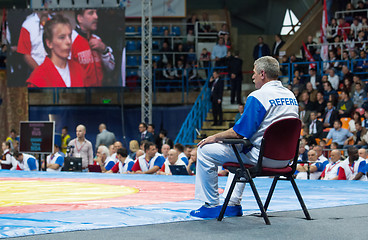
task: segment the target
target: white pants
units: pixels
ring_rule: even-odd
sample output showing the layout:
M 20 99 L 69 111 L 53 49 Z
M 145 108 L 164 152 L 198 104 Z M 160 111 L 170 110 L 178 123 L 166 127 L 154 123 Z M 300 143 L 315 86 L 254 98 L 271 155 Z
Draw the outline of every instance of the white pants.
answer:
M 212 143 L 214 144 L 207 144 L 197 150 L 196 178 L 195 191 L 195 198 L 213 205 L 219 205 L 218 180 L 218 166 L 222 166 L 226 162 L 238 162 L 232 147 L 230 144 Z M 230 199 L 229 205 L 237 205 L 241 202 L 244 189 L 246 183 L 236 183 L 234 190 Z M 255 165 L 257 161 L 255 157 L 254 151 L 246 154 L 240 152 L 242 148 L 242 145 L 237 145 L 240 156 L 245 164 Z M 277 161 L 269 159 L 264 159 L 263 166 L 272 167 L 283 167 L 287 165 L 288 161 Z M 236 176 L 230 172 L 229 175 L 224 194 L 226 196 L 234 176 Z

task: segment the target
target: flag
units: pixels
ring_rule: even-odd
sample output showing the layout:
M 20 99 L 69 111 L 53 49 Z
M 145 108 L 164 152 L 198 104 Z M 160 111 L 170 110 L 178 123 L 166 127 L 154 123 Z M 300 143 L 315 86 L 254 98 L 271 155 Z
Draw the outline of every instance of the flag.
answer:
M 326 0 L 324 0 L 323 7 L 322 21 L 321 28 L 321 36 L 320 41 L 322 44 L 320 55 L 322 60 L 324 61 L 328 61 L 328 48 L 326 36 L 327 34 L 327 28 L 328 22 L 327 13 Z
M 122 82 L 121 83 L 124 88 L 126 85 L 126 50 L 125 46 L 122 53 L 122 57 L 121 72 L 121 78 Z
M 305 44 L 303 40 L 302 42 L 305 54 L 306 57 L 309 62 L 315 62 L 314 58 L 313 57 L 308 49 Z M 309 68 L 315 68 L 316 66 L 316 64 L 311 64 L 313 63 L 309 64 Z

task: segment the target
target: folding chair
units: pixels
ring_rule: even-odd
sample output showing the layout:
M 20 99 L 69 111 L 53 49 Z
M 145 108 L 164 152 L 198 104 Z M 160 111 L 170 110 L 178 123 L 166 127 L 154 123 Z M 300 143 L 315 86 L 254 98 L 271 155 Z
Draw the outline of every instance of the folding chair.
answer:
M 266 224 L 271 225 L 266 212 L 278 180 L 286 180 L 290 181 L 293 187 L 302 208 L 306 217 L 306 219 L 311 220 L 311 218 L 293 177 L 292 177 L 295 171 L 298 157 L 300 130 L 301 130 L 301 121 L 296 118 L 289 118 L 287 119 L 283 119 L 273 123 L 267 128 L 263 136 L 257 164 L 254 166 L 252 165 L 244 164 L 235 145 L 240 143 L 246 146 L 251 146 L 249 140 L 241 139 L 227 139 L 223 140 L 223 143 L 231 144 L 237 159 L 239 163 L 229 162 L 226 163 L 222 166 L 235 174 L 235 176 L 232 182 L 219 216 L 218 221 L 222 220 L 236 183 L 241 182 L 249 183 Z M 258 176 L 273 176 L 274 178 L 266 200 L 265 205 L 263 205 L 256 188 L 253 179 Z M 283 168 L 271 168 L 263 167 L 262 162 L 264 157 L 276 160 L 286 160 L 290 159 L 290 164 Z

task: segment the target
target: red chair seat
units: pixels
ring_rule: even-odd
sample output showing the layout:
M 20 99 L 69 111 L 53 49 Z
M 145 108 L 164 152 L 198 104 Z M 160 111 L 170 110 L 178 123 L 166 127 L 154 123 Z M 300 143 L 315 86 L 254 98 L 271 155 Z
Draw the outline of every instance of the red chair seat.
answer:
M 288 166 L 284 168 L 278 168 L 280 169 L 274 168 L 269 168 L 263 167 L 262 170 L 261 174 L 258 176 L 270 176 L 281 175 L 285 175 L 293 171 L 293 169 L 289 166 Z M 238 168 L 241 166 L 237 163 L 232 162 L 228 162 L 223 165 L 223 166 L 225 169 L 232 168 Z M 245 164 L 244 163 L 244 167 L 248 169 L 255 166 L 252 165 L 246 164 Z

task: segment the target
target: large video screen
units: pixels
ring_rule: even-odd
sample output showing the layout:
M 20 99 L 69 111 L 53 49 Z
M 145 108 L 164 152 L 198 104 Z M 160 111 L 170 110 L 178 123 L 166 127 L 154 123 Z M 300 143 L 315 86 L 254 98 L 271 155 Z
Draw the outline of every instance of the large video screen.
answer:
M 123 86 L 125 64 L 123 56 L 123 52 L 125 29 L 125 16 L 124 9 L 118 8 L 114 9 L 97 9 L 59 10 L 27 10 L 21 9 L 7 10 L 9 33 L 8 39 L 10 47 L 7 55 L 8 87 L 25 86 L 30 88 L 79 87 Z

